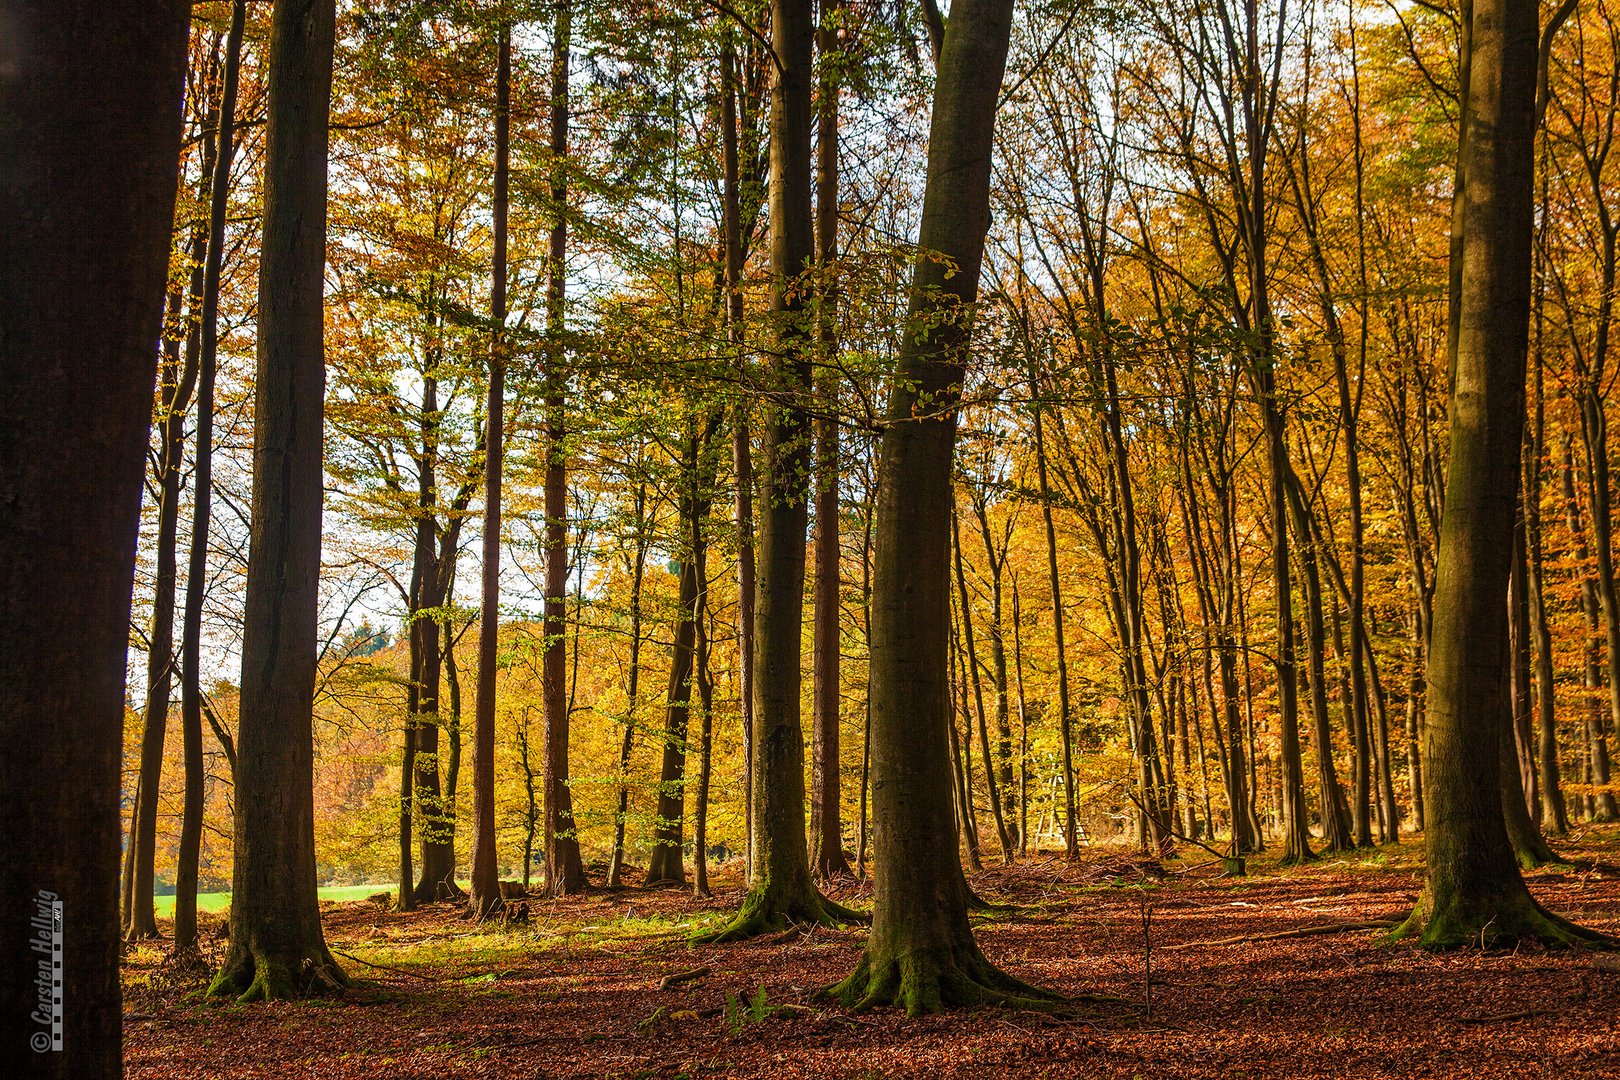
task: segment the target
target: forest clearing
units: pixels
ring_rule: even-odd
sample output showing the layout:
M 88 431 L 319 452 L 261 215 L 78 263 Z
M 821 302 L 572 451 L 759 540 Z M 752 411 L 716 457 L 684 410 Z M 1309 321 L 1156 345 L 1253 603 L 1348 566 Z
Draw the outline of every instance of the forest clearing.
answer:
M 1620 598 L 1615 301 L 1620 285 L 1620 6 L 1591 0 L 0 0 L 0 398 L 0 869 L 0 1062 L 50 1080 L 191 1075 L 1615 1075 L 1620 901 Z
M 705 901 L 680 891 L 630 889 L 536 902 L 531 926 L 478 930 L 443 903 L 404 915 L 357 902 L 323 907 L 329 942 L 351 960 L 357 984 L 340 1004 L 247 1009 L 185 999 L 199 981 L 165 980 L 159 948 L 138 949 L 126 967 L 127 1074 L 132 1080 L 216 1077 L 766 1077 L 1007 1076 L 1336 1078 L 1484 1076 L 1604 1077 L 1620 1072 L 1620 966 L 1596 967 L 1591 955 L 1538 949 L 1438 954 L 1379 943 L 1375 929 L 1256 939 L 1406 915 L 1419 887 L 1420 854 L 1407 844 L 1284 871 L 1262 860 L 1247 878 L 1230 878 L 1196 856 L 1159 865 L 1106 847 L 1090 848 L 1078 864 L 1050 855 L 973 876 L 976 891 L 1010 908 L 974 919 L 985 952 L 1021 977 L 1068 993 L 1110 996 L 1118 1002 L 1075 1003 L 1069 1016 L 991 1010 L 911 1020 L 892 1010 L 857 1015 L 811 996 L 843 975 L 859 949 L 862 931 L 818 929 L 727 946 L 689 946 L 686 938 L 734 908 L 743 885 L 731 866 L 715 877 L 716 896 Z M 1620 929 L 1620 872 L 1614 828 L 1595 828 L 1565 845 L 1567 863 L 1529 875 L 1535 896 L 1589 925 Z M 664 990 L 663 979 L 703 968 L 708 974 Z M 756 999 L 766 1003 L 758 1018 L 726 999 Z M 869 901 L 863 889 L 833 893 L 857 907 Z

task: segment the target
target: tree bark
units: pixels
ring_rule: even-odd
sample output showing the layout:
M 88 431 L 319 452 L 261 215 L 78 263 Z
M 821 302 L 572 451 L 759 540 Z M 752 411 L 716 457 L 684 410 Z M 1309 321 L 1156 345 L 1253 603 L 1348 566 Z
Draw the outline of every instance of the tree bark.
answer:
M 822 372 L 820 400 L 821 415 L 815 420 L 816 462 L 813 610 L 813 735 L 810 844 L 813 872 L 822 879 L 851 873 L 843 851 L 840 760 L 841 686 L 840 680 L 841 618 L 840 575 L 838 361 L 838 224 L 839 196 L 838 143 L 840 63 L 838 23 L 842 0 L 821 0 L 821 23 L 817 32 L 819 80 L 816 114 L 817 127 L 815 205 L 816 262 L 819 273 L 817 335 Z
M 504 20 L 498 28 L 495 116 L 495 154 L 493 188 L 491 327 L 488 394 L 486 407 L 485 504 L 483 519 L 481 594 L 473 766 L 473 846 L 468 902 L 471 917 L 485 919 L 501 906 L 496 854 L 494 729 L 499 621 L 502 503 L 502 471 L 505 439 L 504 398 L 507 358 L 505 323 L 507 312 L 507 242 L 509 195 L 511 26 Z
M 6 31 L 0 50 L 0 308 L 0 386 L 9 401 L 27 404 L 0 429 L 0 504 L 6 507 L 0 558 L 0 787 L 9 810 L 0 820 L 0 901 L 15 921 L 0 952 L 15 981 L 0 1019 L 0 1043 L 30 1076 L 72 1079 L 121 1076 L 119 956 L 119 807 L 125 671 L 140 502 L 175 200 L 188 3 L 7 0 L 0 8 Z M 59 903 L 64 931 L 62 1042 L 31 1018 L 38 932 L 49 930 Z
M 159 385 L 157 478 L 159 493 L 153 608 L 148 638 L 147 689 L 140 746 L 139 770 L 123 871 L 121 905 L 122 932 L 126 942 L 158 937 L 154 904 L 156 829 L 164 746 L 176 667 L 174 628 L 177 587 L 177 542 L 186 417 L 197 379 L 200 339 L 196 326 L 209 233 L 206 221 L 193 221 L 187 261 L 192 268 L 186 290 L 172 289 L 168 297 Z M 198 185 L 200 199 L 212 180 L 212 143 L 206 140 Z M 184 361 L 180 356 L 184 336 Z
M 771 92 L 769 193 L 771 286 L 770 314 L 776 339 L 770 373 L 770 414 L 763 441 L 766 459 L 757 542 L 759 575 L 755 600 L 753 684 L 754 718 L 751 790 L 750 889 L 735 919 L 703 939 L 728 942 L 783 928 L 785 924 L 847 921 L 856 915 L 822 898 L 812 881 L 806 835 L 803 748 L 800 695 L 809 466 L 806 402 L 811 380 L 811 328 L 807 323 L 803 276 L 815 266 L 811 203 L 811 101 L 813 21 L 811 0 L 772 0 L 771 29 L 776 78 Z
M 950 714 L 947 670 L 951 489 L 957 410 L 989 214 L 989 187 L 994 121 L 1011 31 L 1012 0 L 956 0 L 939 57 L 919 249 L 926 254 L 914 263 L 908 315 L 882 436 L 874 574 L 872 679 L 876 908 L 872 930 L 856 970 L 829 992 L 855 1008 L 897 1003 L 913 1015 L 977 1003 L 1048 1005 L 1049 996 L 996 970 L 980 952 L 967 921 L 969 890 L 960 870 L 950 799 L 948 744 L 942 729 Z M 950 276 L 934 252 L 946 256 L 955 272 Z
M 203 599 L 207 584 L 207 564 L 212 498 L 212 437 L 217 359 L 217 325 L 231 164 L 234 156 L 233 136 L 246 0 L 236 0 L 228 37 L 210 198 L 209 231 L 199 322 L 199 367 L 193 509 L 181 649 L 184 794 L 176 870 L 173 950 L 178 954 L 194 951 L 197 945 L 197 895 L 206 781 L 202 745 L 201 628 Z
M 551 82 L 551 154 L 550 199 L 554 219 L 549 242 L 547 306 L 547 362 L 546 385 L 547 461 L 544 488 L 546 527 L 546 589 L 542 672 L 546 733 L 543 781 L 543 804 L 547 894 L 554 896 L 582 893 L 586 883 L 579 847 L 569 782 L 569 718 L 565 640 L 568 566 L 565 422 L 566 351 L 564 342 L 567 236 L 567 163 L 570 110 L 568 91 L 572 19 L 572 0 L 566 0 L 558 6 L 554 25 Z
M 340 989 L 348 981 L 324 944 L 317 897 L 313 821 L 313 708 L 323 485 L 322 448 L 325 349 L 323 319 L 328 123 L 334 40 L 334 0 L 276 0 L 271 28 L 262 255 L 260 273 L 252 518 L 246 589 L 235 799 L 236 819 L 229 950 L 208 991 L 212 995 L 231 994 L 243 1000 L 296 998 Z
M 1530 0 L 1474 0 L 1468 32 L 1465 137 L 1458 167 L 1468 177 L 1459 217 L 1462 265 L 1453 322 L 1457 329 L 1450 414 L 1451 441 L 1430 646 L 1430 697 L 1425 739 L 1427 881 L 1412 914 L 1398 932 L 1431 947 L 1481 945 L 1535 938 L 1565 944 L 1592 944 L 1602 939 L 1547 913 L 1528 895 L 1504 823 L 1500 778 L 1504 707 L 1503 662 L 1507 652 L 1507 591 L 1520 469 L 1529 309 L 1537 12 Z

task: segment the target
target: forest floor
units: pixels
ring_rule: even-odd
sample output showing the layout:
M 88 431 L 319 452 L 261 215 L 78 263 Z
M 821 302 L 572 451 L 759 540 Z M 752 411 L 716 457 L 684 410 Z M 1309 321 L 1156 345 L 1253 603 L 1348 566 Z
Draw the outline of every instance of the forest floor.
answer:
M 1311 1077 L 1620 1077 L 1620 971 L 1583 954 L 1530 950 L 1437 954 L 1379 942 L 1375 929 L 1251 940 L 1259 936 L 1405 915 L 1417 894 L 1422 849 L 1409 843 L 1284 870 L 1262 856 L 1244 878 L 1228 878 L 1201 852 L 1158 868 L 1120 849 L 1097 847 L 1075 865 L 1044 855 L 972 877 L 980 896 L 1014 906 L 974 919 L 988 958 L 1027 981 L 1069 993 L 1115 996 L 1062 1017 L 987 1009 L 910 1020 L 893 1008 L 859 1015 L 812 1000 L 810 991 L 844 976 L 856 962 L 865 931 L 825 931 L 725 946 L 688 946 L 692 932 L 717 923 L 742 895 L 737 862 L 718 873 L 714 900 L 694 899 L 687 891 L 631 889 L 532 904 L 530 925 L 479 930 L 446 903 L 402 915 L 363 901 L 323 904 L 327 937 L 356 983 L 340 1000 L 249 1006 L 195 999 L 201 976 L 172 973 L 155 944 L 132 950 L 125 968 L 126 1075 L 131 1079 L 241 1077 L 878 1077 L 882 1076 Z M 1550 909 L 1620 936 L 1620 831 L 1590 829 L 1557 845 L 1569 862 L 1528 875 L 1533 893 Z M 709 974 L 660 990 L 663 977 L 701 967 Z M 866 903 L 863 884 L 833 891 L 844 902 Z

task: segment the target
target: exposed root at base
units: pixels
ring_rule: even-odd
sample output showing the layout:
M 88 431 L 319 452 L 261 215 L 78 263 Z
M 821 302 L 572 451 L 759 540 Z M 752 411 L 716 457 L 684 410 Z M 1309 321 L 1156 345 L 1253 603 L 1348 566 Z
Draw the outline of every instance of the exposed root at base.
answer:
M 837 1001 L 857 1012 L 888 1005 L 903 1007 L 913 1017 L 955 1008 L 993 1006 L 1053 1013 L 1071 1011 L 1080 999 L 1069 998 L 1028 984 L 1005 973 L 988 962 L 973 944 L 965 948 L 918 951 L 875 961 L 865 952 L 854 971 L 845 980 L 821 991 L 819 996 Z
M 232 952 L 204 993 L 211 997 L 233 997 L 241 1003 L 294 1000 L 341 995 L 350 984 L 349 978 L 323 946 L 320 957 L 305 957 L 295 963 L 265 957 L 244 949 Z
M 779 934 L 793 927 L 834 926 L 870 923 L 870 915 L 843 906 L 811 889 L 807 896 L 788 901 L 775 895 L 767 886 L 750 891 L 734 919 L 718 929 L 691 937 L 692 944 L 726 944 L 750 939 L 768 934 Z
M 1493 948 L 1508 947 L 1527 942 L 1536 942 L 1549 947 L 1612 951 L 1620 950 L 1620 940 L 1573 923 L 1548 911 L 1527 894 L 1487 912 L 1448 910 L 1435 914 L 1426 891 L 1419 899 L 1410 916 L 1383 938 L 1386 943 L 1414 940 L 1419 947 L 1428 949 Z

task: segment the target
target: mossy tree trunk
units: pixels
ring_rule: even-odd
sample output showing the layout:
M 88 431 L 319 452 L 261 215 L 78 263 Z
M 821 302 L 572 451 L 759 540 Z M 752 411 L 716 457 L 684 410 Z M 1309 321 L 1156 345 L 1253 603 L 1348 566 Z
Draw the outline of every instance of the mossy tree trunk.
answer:
M 120 1076 L 119 895 L 119 791 L 132 580 L 176 190 L 189 5 L 171 0 L 6 0 L 0 7 L 7 43 L 0 69 L 0 288 L 0 390 L 19 407 L 0 430 L 0 671 L 0 795 L 8 809 L 0 821 L 0 903 L 11 919 L 0 953 L 10 978 L 0 1032 L 11 1072 L 66 1080 Z M 48 931 L 54 902 L 62 903 L 65 934 L 63 1044 L 51 1052 L 48 1031 L 31 1019 L 39 917 Z M 47 1052 L 29 1049 L 43 1035 Z
M 908 318 L 882 435 L 873 585 L 871 701 L 875 846 L 875 907 L 872 933 L 855 971 L 828 992 L 857 1008 L 896 1003 L 914 1014 L 988 1002 L 1050 1004 L 1050 996 L 999 972 L 980 953 L 967 920 L 970 895 L 960 868 L 951 797 L 951 764 L 946 728 L 951 711 L 948 665 L 950 605 L 949 552 L 952 468 L 964 360 L 989 216 L 989 184 L 994 118 L 1011 32 L 1013 0 L 956 0 L 940 49 L 919 246 L 923 253 L 914 266 Z
M 296 998 L 340 990 L 348 981 L 324 944 L 317 899 L 313 820 L 313 696 L 316 671 L 318 583 L 321 549 L 324 356 L 323 302 L 326 223 L 327 132 L 334 40 L 334 0 L 277 0 L 273 13 L 268 63 L 269 91 L 263 234 L 260 274 L 252 516 L 246 586 L 235 800 L 235 844 L 229 951 L 208 992 L 247 1000 Z
M 1460 173 L 1468 177 L 1460 214 L 1460 267 L 1450 418 L 1450 450 L 1429 655 L 1429 711 L 1425 733 L 1427 881 L 1413 913 L 1397 933 L 1432 947 L 1499 944 L 1534 939 L 1563 944 L 1597 944 L 1604 939 L 1543 911 L 1526 890 L 1504 822 L 1501 771 L 1518 765 L 1507 758 L 1504 743 L 1508 612 L 1506 604 L 1520 468 L 1529 312 L 1537 10 L 1532 0 L 1474 0 L 1467 34 L 1469 69 Z

